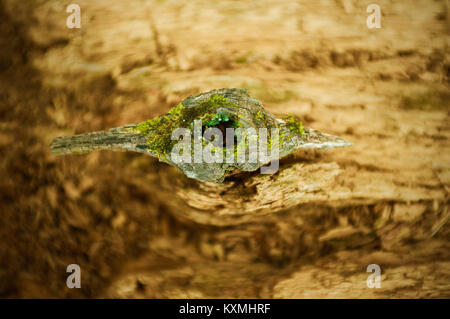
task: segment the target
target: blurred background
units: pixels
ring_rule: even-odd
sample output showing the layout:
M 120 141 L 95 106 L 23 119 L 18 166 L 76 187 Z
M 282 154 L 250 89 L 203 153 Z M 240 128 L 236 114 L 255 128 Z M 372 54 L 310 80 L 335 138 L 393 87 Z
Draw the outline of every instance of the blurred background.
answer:
M 276 1 L 132 0 L 17 1 L 1 0 L 0 13 L 0 297 L 224 298 L 421 298 L 450 297 L 449 202 L 450 177 L 449 4 L 444 0 L 395 1 L 335 0 Z M 81 156 L 51 157 L 48 146 L 54 137 L 96 131 L 143 121 L 162 114 L 190 95 L 221 87 L 245 87 L 274 114 L 293 114 L 301 119 L 304 125 L 343 137 L 355 145 L 345 149 L 295 154 L 282 162 L 280 172 L 264 179 L 247 173 L 215 186 L 190 180 L 171 167 L 139 153 L 96 152 Z M 381 289 L 369 289 L 366 284 L 368 264 L 379 264 L 382 270 Z M 70 264 L 81 265 L 81 289 L 68 289 L 66 267 Z M 376 2 L 381 8 L 381 28 L 367 28 L 367 4 Z M 81 28 L 68 29 L 66 7 L 73 2 L 81 7 Z M 300 191 L 306 176 L 318 188 L 306 197 Z

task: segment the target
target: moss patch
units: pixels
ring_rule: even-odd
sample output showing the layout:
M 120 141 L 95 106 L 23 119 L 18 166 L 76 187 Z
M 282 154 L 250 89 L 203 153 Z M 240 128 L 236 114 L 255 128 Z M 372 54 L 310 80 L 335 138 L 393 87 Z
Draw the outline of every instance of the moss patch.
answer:
M 232 120 L 228 115 L 214 112 L 215 109 L 222 107 L 238 107 L 226 98 L 217 94 L 213 94 L 208 100 L 201 102 L 199 106 L 189 108 L 180 103 L 169 111 L 168 114 L 137 124 L 135 130 L 142 135 L 148 135 L 147 139 L 148 149 L 155 152 L 161 159 L 165 160 L 165 154 L 169 154 L 177 141 L 171 140 L 171 135 L 174 130 L 178 128 L 188 128 L 192 126 L 194 120 L 200 119 L 210 127 Z M 238 125 L 238 122 L 233 120 L 233 125 Z
M 304 135 L 305 133 L 304 129 L 303 128 L 302 122 L 297 120 L 294 116 L 289 116 L 286 120 L 286 127 L 292 132 L 300 136 Z
M 255 116 L 255 119 L 260 122 L 264 121 L 266 118 L 265 114 L 260 111 L 258 111 Z

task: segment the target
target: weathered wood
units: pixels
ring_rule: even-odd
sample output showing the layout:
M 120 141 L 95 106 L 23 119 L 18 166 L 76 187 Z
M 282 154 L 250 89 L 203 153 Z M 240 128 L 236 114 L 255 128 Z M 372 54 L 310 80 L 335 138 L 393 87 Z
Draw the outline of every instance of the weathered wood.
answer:
M 449 254 L 450 126 L 448 107 L 449 62 L 446 11 L 444 1 L 382 2 L 382 29 L 367 29 L 364 22 L 365 3 L 356 1 L 306 1 L 298 2 L 262 0 L 248 7 L 242 2 L 210 2 L 199 1 L 158 3 L 137 1 L 79 1 L 86 23 L 81 30 L 68 30 L 60 14 L 66 5 L 63 1 L 37 2 L 33 8 L 29 2 L 8 0 L 1 6 L 4 66 L 1 74 L 1 206 L 3 226 L 0 233 L 4 249 L 0 250 L 0 295 L 8 297 L 166 297 L 277 298 L 366 297 L 370 298 L 429 297 L 449 298 Z M 187 96 L 223 87 L 246 87 L 272 114 L 293 114 L 308 126 L 337 135 L 353 143 L 351 148 L 323 151 L 300 151 L 283 160 L 277 174 L 241 173 L 227 176 L 223 184 L 202 183 L 187 178 L 176 169 L 142 154 L 97 152 L 80 157 L 53 158 L 47 148 L 54 137 L 140 122 L 164 114 Z M 124 142 L 108 132 L 93 136 L 95 145 L 86 148 L 85 137 L 58 140 L 53 150 L 83 152 L 93 149 L 113 149 Z M 64 268 L 75 261 L 82 266 L 82 289 L 66 289 Z M 370 289 L 365 285 L 367 264 L 379 264 L 382 271 L 381 289 Z

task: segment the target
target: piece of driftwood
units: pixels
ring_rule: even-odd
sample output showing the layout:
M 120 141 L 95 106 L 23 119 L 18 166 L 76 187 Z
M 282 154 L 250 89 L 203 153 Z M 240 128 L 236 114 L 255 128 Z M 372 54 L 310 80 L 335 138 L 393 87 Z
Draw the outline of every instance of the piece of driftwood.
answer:
M 155 157 L 162 161 L 178 168 L 188 177 L 205 182 L 222 182 L 228 172 L 237 170 L 251 172 L 261 168 L 262 172 L 270 170 L 277 170 L 277 167 L 264 169 L 265 164 L 276 162 L 298 149 L 327 149 L 352 145 L 350 143 L 338 137 L 311 129 L 303 129 L 302 123 L 291 117 L 287 119 L 278 118 L 265 110 L 259 101 L 249 96 L 247 89 L 234 89 L 224 88 L 188 97 L 172 109 L 165 115 L 137 124 L 128 125 L 107 131 L 55 138 L 50 147 L 53 155 L 82 154 L 97 150 L 130 151 L 138 152 Z

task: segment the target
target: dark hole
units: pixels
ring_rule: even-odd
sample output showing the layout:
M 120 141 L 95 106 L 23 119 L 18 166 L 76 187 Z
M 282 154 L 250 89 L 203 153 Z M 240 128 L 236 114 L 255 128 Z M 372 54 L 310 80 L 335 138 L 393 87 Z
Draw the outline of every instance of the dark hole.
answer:
M 226 128 L 233 128 L 234 122 L 231 118 L 230 120 L 222 122 L 212 127 L 218 128 L 222 133 L 223 138 L 223 142 L 222 147 L 226 146 L 228 141 L 227 140 L 226 132 Z M 233 139 L 233 145 L 236 145 L 237 143 L 237 138 L 235 133 Z M 211 127 L 203 126 L 202 129 L 202 136 L 206 130 L 207 129 Z M 216 136 L 212 136 L 211 141 L 214 141 L 215 137 Z M 228 142 L 231 143 L 231 142 L 232 141 Z

